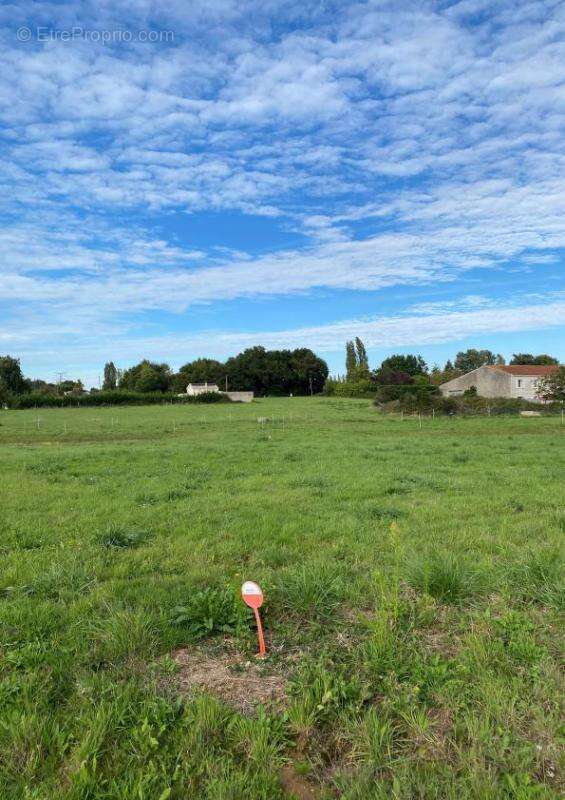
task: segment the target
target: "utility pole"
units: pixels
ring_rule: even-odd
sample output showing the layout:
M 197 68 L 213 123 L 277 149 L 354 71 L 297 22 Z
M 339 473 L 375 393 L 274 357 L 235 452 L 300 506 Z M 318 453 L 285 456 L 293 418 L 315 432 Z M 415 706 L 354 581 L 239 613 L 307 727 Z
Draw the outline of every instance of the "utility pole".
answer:
M 227 393 L 228 389 L 228 375 L 226 375 L 225 378 L 225 390 Z
M 55 373 L 56 385 L 58 393 L 59 392 L 59 388 L 64 378 L 65 374 L 64 372 L 57 372 L 59 373 Z

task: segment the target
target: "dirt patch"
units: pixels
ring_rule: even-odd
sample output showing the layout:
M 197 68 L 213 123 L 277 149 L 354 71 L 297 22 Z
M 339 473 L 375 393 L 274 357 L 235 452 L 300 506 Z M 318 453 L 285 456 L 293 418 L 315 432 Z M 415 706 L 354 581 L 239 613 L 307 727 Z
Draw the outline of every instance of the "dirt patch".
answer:
M 282 768 L 280 775 L 280 781 L 282 789 L 291 797 L 297 800 L 318 800 L 319 796 L 319 790 L 302 776 L 297 773 L 292 765 L 288 764 Z
M 182 648 L 172 653 L 172 657 L 179 669 L 175 676 L 176 687 L 183 693 L 201 691 L 214 695 L 241 712 L 250 714 L 260 704 L 282 707 L 286 700 L 286 679 L 269 668 L 269 664 L 258 660 L 249 660 L 236 651 L 204 652 L 200 649 Z

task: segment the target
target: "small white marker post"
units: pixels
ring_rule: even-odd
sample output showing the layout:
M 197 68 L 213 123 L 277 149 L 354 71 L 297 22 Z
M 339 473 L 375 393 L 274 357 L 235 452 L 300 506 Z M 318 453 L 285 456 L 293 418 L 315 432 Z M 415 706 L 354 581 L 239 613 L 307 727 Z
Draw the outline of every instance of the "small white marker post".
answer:
M 266 650 L 261 620 L 259 610 L 263 603 L 263 593 L 259 585 L 253 581 L 245 581 L 242 586 L 241 591 L 243 601 L 253 610 L 256 621 L 259 645 L 259 650 L 258 657 L 263 658 L 266 654 Z

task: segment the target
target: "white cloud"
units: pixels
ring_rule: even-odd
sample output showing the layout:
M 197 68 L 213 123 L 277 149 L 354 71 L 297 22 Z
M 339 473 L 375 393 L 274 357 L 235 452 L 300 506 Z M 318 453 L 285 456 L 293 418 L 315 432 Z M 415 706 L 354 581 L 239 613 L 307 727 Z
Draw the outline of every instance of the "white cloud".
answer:
M 442 6 L 431 2 L 384 2 L 317 4 L 221 0 L 161 5 L 132 2 L 26 3 L 4 7 L 0 64 L 0 117 L 4 123 L 3 159 L 0 165 L 0 300 L 12 309 L 2 334 L 14 342 L 23 317 L 40 315 L 53 331 L 72 329 L 83 338 L 79 320 L 87 318 L 96 332 L 150 311 L 181 312 L 194 305 L 244 297 L 286 296 L 320 289 L 374 291 L 389 287 L 454 281 L 468 269 L 502 270 L 508 260 L 539 270 L 565 246 L 562 131 L 565 10 L 557 0 L 508 0 L 495 4 L 472 0 Z M 201 211 L 238 211 L 271 217 L 285 231 L 300 231 L 307 243 L 257 254 L 252 241 L 247 252 L 181 244 L 150 227 L 148 216 L 165 222 L 168 212 L 197 214 Z M 89 42 L 17 43 L 13 25 L 31 25 L 170 29 L 175 31 L 174 44 L 104 46 Z
M 69 372 L 95 384 L 95 373 L 88 371 L 90 364 L 102 364 L 112 352 L 119 350 L 121 362 L 131 364 L 143 357 L 169 361 L 175 368 L 187 361 L 202 355 L 226 358 L 250 346 L 261 344 L 269 348 L 311 347 L 322 354 L 330 354 L 342 350 L 346 340 L 360 336 L 368 348 L 388 349 L 409 347 L 416 349 L 443 343 L 456 342 L 471 336 L 498 335 L 508 333 L 549 330 L 565 324 L 565 300 L 562 292 L 551 295 L 521 298 L 515 303 L 494 303 L 486 298 L 469 296 L 449 303 L 413 306 L 404 313 L 343 320 L 329 324 L 274 331 L 241 332 L 209 330 L 194 334 L 140 336 L 133 330 L 123 330 L 110 326 L 97 336 L 88 337 L 77 343 L 71 322 L 64 330 L 42 331 L 42 342 L 49 342 L 48 333 L 56 336 L 56 350 L 60 363 L 66 364 Z M 37 345 L 38 329 L 29 325 L 13 343 L 19 346 L 25 368 L 28 361 L 40 370 L 52 361 L 54 346 Z

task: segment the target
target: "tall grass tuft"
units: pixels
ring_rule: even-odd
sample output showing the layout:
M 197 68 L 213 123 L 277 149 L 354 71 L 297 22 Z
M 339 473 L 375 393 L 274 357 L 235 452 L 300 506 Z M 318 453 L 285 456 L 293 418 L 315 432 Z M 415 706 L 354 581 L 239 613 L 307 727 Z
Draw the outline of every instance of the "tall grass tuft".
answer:
M 110 548 L 134 548 L 142 544 L 148 537 L 148 533 L 144 531 L 135 530 L 113 522 L 111 522 L 103 533 L 99 537 L 100 543 L 104 546 Z
M 412 587 L 428 594 L 443 603 L 457 603 L 481 593 L 485 587 L 484 572 L 464 558 L 448 554 L 436 553 L 430 556 L 425 556 L 411 563 L 408 570 L 408 582 Z
M 325 563 L 315 563 L 286 570 L 281 573 L 279 581 L 274 591 L 274 606 L 286 617 L 305 621 L 323 621 L 331 618 L 339 604 L 344 600 L 346 592 L 346 583 L 343 574 L 333 565 Z
M 537 552 L 529 551 L 522 562 L 513 569 L 511 577 L 516 589 L 521 592 L 525 599 L 553 607 L 561 611 L 565 609 L 565 568 L 562 548 L 538 550 Z

